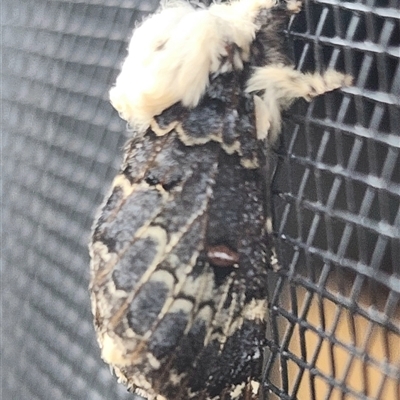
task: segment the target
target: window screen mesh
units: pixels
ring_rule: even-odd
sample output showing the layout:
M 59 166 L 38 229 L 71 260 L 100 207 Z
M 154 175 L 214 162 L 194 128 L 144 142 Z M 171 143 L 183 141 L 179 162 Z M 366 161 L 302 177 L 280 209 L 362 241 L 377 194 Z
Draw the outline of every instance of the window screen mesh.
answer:
M 356 78 L 354 87 L 325 95 L 309 105 L 297 103 L 287 120 L 283 147 L 274 183 L 274 197 L 275 225 L 279 240 L 280 258 L 286 268 L 277 278 L 271 295 L 269 359 L 265 373 L 272 398 L 327 399 L 400 399 L 400 207 L 400 46 L 400 11 L 398 2 L 354 2 L 321 1 L 312 4 L 294 21 L 291 34 L 298 64 L 301 69 L 333 67 L 350 72 Z
M 273 187 L 274 224 L 282 270 L 271 275 L 269 328 L 264 375 L 267 399 L 400 399 L 400 57 L 400 9 L 398 0 L 373 0 L 351 1 L 306 1 L 305 10 L 293 20 L 289 33 L 297 65 L 303 70 L 333 67 L 355 75 L 355 86 L 323 96 L 312 103 L 297 102 L 286 116 Z M 23 399 L 134 399 L 115 379 L 100 359 L 92 325 L 87 288 L 89 263 L 87 246 L 92 220 L 121 162 L 125 126 L 108 102 L 108 89 L 116 77 L 133 25 L 157 7 L 157 0 L 89 0 L 85 1 L 4 0 L 2 6 L 2 108 L 3 214 L 2 335 L 2 398 L 6 400 Z

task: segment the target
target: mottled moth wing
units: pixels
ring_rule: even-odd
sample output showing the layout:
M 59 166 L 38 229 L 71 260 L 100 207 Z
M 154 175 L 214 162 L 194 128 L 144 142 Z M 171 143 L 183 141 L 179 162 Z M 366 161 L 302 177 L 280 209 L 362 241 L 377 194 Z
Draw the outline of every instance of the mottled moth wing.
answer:
M 132 388 L 140 388 L 151 398 L 161 395 L 168 399 L 254 398 L 258 389 L 256 382 L 260 378 L 265 331 L 267 262 L 265 148 L 256 136 L 253 98 L 242 93 L 236 72 L 214 80 L 207 95 L 195 110 L 189 110 L 174 106 L 156 119 L 153 129 L 160 132 L 170 127 L 169 133 L 158 137 L 150 128 L 144 136 L 128 142 L 123 168 L 114 181 L 111 194 L 95 227 L 92 246 L 92 276 L 91 289 L 96 328 L 104 359 L 115 367 L 117 375 Z M 205 142 L 200 145 L 187 145 L 191 141 Z M 227 148 L 239 150 L 228 155 Z M 220 138 L 221 144 L 209 137 Z
M 259 398 L 267 313 L 267 275 L 270 252 L 267 231 L 267 140 L 273 142 L 279 133 L 282 111 L 297 97 L 309 99 L 349 83 L 351 78 L 331 69 L 323 73 L 304 74 L 295 70 L 285 54 L 283 30 L 289 14 L 300 11 L 300 3 L 295 0 L 276 4 L 271 0 L 241 0 L 228 6 L 212 5 L 209 11 L 197 12 L 180 3 L 174 15 L 169 8 L 142 27 L 144 32 L 152 31 L 160 20 L 165 22 L 170 40 L 164 40 L 163 32 L 158 32 L 147 44 L 154 47 L 152 52 L 133 36 L 130 50 L 132 58 L 128 57 L 112 95 L 113 104 L 128 121 L 145 123 L 150 115 L 152 120 L 127 143 L 124 162 L 94 228 L 91 246 L 91 296 L 95 327 L 104 360 L 113 367 L 119 379 L 131 389 L 151 400 L 218 400 L 254 400 Z M 196 59 L 205 61 L 206 68 L 197 69 L 203 74 L 195 101 L 184 107 L 185 97 L 172 98 L 175 73 L 188 72 Z M 204 37 L 188 23 L 183 25 L 187 36 L 185 40 L 173 28 L 183 15 L 205 28 L 205 35 L 218 38 L 214 43 L 196 44 L 194 54 L 191 48 L 181 48 L 191 37 Z M 132 65 L 146 76 L 142 92 L 133 90 L 142 83 L 139 76 L 132 81 L 130 73 Z M 180 81 L 183 95 L 192 89 L 190 76 L 182 75 Z M 154 80 L 146 74 L 148 63 L 155 72 Z M 135 65 L 135 48 L 144 52 Z M 202 50 L 212 50 L 210 58 Z M 193 55 L 188 62 L 182 55 Z M 168 79 L 161 74 L 169 69 Z M 181 54 L 177 64 L 174 55 Z M 225 10 L 231 13 L 225 20 Z

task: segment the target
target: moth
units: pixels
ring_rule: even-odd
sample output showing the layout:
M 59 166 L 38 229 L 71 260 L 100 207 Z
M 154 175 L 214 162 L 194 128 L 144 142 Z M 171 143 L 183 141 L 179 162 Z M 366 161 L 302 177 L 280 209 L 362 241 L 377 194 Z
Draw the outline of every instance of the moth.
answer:
M 272 0 L 238 0 L 231 3 L 215 3 L 208 7 L 176 1 L 164 4 L 159 11 L 135 29 L 122 70 L 110 92 L 110 101 L 132 128 L 132 137 L 126 145 L 123 163 L 94 227 L 90 248 L 91 262 L 90 294 L 95 328 L 103 360 L 111 365 L 119 379 L 131 390 L 151 400 L 256 399 L 260 397 L 263 350 L 266 345 L 267 284 L 271 252 L 268 229 L 266 168 L 269 144 L 276 140 L 281 126 L 281 112 L 297 97 L 308 99 L 351 83 L 351 77 L 333 70 L 304 74 L 296 70 L 285 52 L 284 30 L 291 15 L 300 11 L 301 3 L 293 0 L 277 3 Z

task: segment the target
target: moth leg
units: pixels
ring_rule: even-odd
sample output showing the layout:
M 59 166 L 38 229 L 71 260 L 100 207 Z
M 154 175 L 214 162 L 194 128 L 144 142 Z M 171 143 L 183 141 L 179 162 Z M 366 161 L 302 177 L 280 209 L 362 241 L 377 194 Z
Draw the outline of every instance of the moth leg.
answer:
M 302 1 L 300 0 L 287 0 L 286 3 L 286 9 L 288 13 L 292 14 L 296 14 L 300 12 L 302 7 Z
M 254 73 L 247 83 L 246 92 L 266 91 L 269 95 L 273 95 L 283 106 L 294 99 L 301 97 L 309 101 L 321 94 L 352 84 L 352 77 L 332 69 L 330 69 L 321 74 L 317 72 L 313 73 L 303 73 L 290 66 L 276 65 L 269 65 L 260 68 L 256 68 Z
M 352 81 L 352 77 L 334 70 L 330 69 L 321 74 L 317 72 L 313 73 L 303 73 L 294 69 L 292 66 L 285 66 L 281 64 L 275 64 L 262 67 L 256 68 L 253 74 L 247 82 L 246 91 L 250 93 L 253 92 L 263 92 L 261 97 L 265 105 L 264 109 L 265 115 L 257 115 L 257 108 L 256 115 L 257 120 L 268 118 L 271 128 L 268 133 L 270 141 L 274 141 L 277 137 L 280 130 L 281 118 L 280 114 L 281 110 L 287 108 L 295 98 L 303 98 L 310 102 L 314 97 L 345 86 L 351 85 Z M 263 109 L 259 105 L 258 110 Z

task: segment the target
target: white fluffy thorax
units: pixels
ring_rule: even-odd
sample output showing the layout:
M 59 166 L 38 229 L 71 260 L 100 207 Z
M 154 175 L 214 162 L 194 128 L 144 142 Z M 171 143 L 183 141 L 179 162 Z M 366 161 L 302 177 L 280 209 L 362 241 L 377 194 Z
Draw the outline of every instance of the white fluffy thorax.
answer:
M 255 22 L 260 10 L 273 7 L 275 0 L 242 0 L 226 4 L 213 4 L 207 9 L 195 9 L 189 3 L 181 1 L 168 2 L 160 11 L 146 20 L 135 30 L 128 49 L 128 54 L 116 83 L 110 92 L 111 102 L 123 118 L 136 128 L 144 128 L 148 126 L 152 118 L 180 100 L 184 106 L 195 107 L 206 90 L 210 75 L 228 71 L 234 68 L 240 69 L 248 58 L 250 45 L 254 38 L 258 28 Z M 228 50 L 233 44 L 238 49 L 232 62 L 224 62 L 229 55 Z

